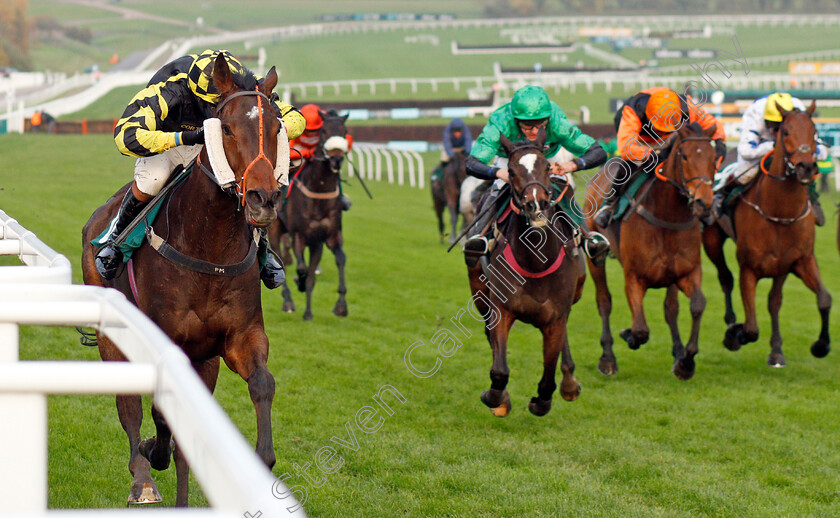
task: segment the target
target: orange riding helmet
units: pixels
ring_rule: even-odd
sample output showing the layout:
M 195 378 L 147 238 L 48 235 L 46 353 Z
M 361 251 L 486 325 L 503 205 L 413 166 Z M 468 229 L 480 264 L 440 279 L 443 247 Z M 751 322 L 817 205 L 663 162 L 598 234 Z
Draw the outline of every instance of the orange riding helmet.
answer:
M 320 110 L 319 106 L 312 104 L 307 104 L 300 109 L 300 112 L 304 117 L 306 121 L 306 130 L 316 130 L 321 128 L 323 124 L 323 120 L 320 114 Z
M 680 100 L 676 93 L 669 89 L 664 88 L 651 94 L 645 109 L 645 115 L 655 130 L 665 133 L 670 133 L 676 130 L 680 125 L 682 114 L 680 108 Z

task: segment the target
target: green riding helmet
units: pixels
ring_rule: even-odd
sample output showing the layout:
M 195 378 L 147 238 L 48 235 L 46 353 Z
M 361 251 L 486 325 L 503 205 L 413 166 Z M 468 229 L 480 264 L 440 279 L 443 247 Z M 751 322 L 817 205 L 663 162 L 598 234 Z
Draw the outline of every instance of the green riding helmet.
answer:
M 514 119 L 523 120 L 537 120 L 550 118 L 551 112 L 551 108 L 550 101 L 547 94 L 541 87 L 529 85 L 523 87 L 516 91 L 510 104 L 511 108 L 511 113 Z

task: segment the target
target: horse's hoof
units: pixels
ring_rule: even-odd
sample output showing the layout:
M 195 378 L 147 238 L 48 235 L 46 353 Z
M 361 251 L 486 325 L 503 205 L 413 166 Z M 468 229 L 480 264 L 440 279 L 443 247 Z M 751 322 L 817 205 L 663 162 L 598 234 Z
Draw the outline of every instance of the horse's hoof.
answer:
M 147 482 L 142 484 L 138 483 L 132 486 L 130 493 L 127 500 L 127 505 L 138 505 L 153 504 L 162 502 L 162 498 L 154 482 Z
M 683 358 L 675 360 L 675 361 L 672 367 L 672 371 L 678 379 L 685 381 L 690 380 L 693 376 L 695 372 L 695 363 L 693 358 Z
M 290 301 L 288 302 L 284 302 L 283 306 L 282 308 L 283 312 L 290 313 L 296 312 L 296 308 L 294 303 Z
M 333 309 L 333 313 L 337 316 L 342 317 L 346 317 L 348 314 L 347 303 L 337 302 Z
M 783 353 L 777 353 L 771 352 L 768 358 L 767 362 L 768 366 L 779 368 L 786 367 L 786 361 Z
M 744 343 L 743 340 L 743 324 L 733 324 L 728 327 L 725 333 L 723 344 L 729 351 L 738 351 Z
M 830 343 L 827 341 L 817 340 L 812 344 L 811 348 L 811 352 L 814 357 L 819 358 L 824 358 L 829 354 L 830 350 Z
M 569 402 L 574 401 L 578 398 L 581 392 L 581 385 L 575 380 L 574 380 L 568 384 L 561 382 L 560 393 L 564 400 Z
M 528 408 L 531 413 L 536 416 L 544 416 L 550 411 L 551 407 L 551 400 L 543 400 L 537 397 L 532 397 L 529 403 Z
M 309 312 L 308 310 L 304 313 L 303 318 L 303 320 L 306 321 L 312 321 L 313 319 L 313 315 L 310 310 Z
M 512 408 L 511 401 L 509 394 L 506 390 L 502 392 L 500 397 L 498 391 L 492 389 L 483 392 L 481 396 L 481 401 L 490 408 L 492 413 L 497 417 L 506 417 L 510 412 Z
M 625 329 L 620 332 L 620 337 L 626 341 L 629 348 L 633 350 L 638 350 L 642 344 L 637 342 L 633 335 L 632 331 L 629 329 Z
M 598 367 L 598 371 L 607 376 L 614 376 L 618 370 L 617 366 L 617 362 L 615 358 L 609 359 L 602 357 L 599 361 Z
M 166 470 L 169 466 L 171 457 L 171 452 L 162 458 L 154 454 L 158 445 L 155 437 L 142 440 L 139 446 L 139 451 L 149 462 L 152 468 L 158 471 Z

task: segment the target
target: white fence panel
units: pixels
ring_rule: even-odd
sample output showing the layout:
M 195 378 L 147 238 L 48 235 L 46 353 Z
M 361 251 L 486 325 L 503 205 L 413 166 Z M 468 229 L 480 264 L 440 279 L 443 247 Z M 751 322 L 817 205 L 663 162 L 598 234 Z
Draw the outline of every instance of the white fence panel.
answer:
M 0 210 L 0 253 L 17 254 L 27 266 L 0 266 L 0 414 L 5 417 L 0 423 L 0 511 L 36 516 L 124 516 L 128 511 L 69 511 L 47 512 L 47 413 L 46 398 L 47 394 L 136 393 L 153 393 L 156 405 L 163 412 L 213 510 L 162 511 L 155 516 L 223 516 L 227 517 L 288 516 L 305 516 L 304 511 L 282 482 L 274 477 L 218 405 L 195 372 L 185 354 L 150 320 L 116 290 L 87 286 L 71 285 L 70 263 Z M 95 327 L 116 344 L 132 363 L 66 362 L 18 362 L 19 325 L 49 325 Z M 275 494 L 287 495 L 279 500 Z
M 413 187 L 424 188 L 425 184 L 425 171 L 423 158 L 418 152 L 408 149 L 403 149 L 383 144 L 356 142 L 349 155 L 350 161 L 355 164 L 359 175 L 365 179 L 374 179 L 378 181 L 382 180 L 384 174 L 390 184 L 404 185 L 407 177 L 409 185 Z M 348 173 L 351 178 L 356 174 L 352 167 L 348 167 Z M 394 169 L 396 163 L 396 177 Z M 383 172 L 383 162 L 385 167 Z

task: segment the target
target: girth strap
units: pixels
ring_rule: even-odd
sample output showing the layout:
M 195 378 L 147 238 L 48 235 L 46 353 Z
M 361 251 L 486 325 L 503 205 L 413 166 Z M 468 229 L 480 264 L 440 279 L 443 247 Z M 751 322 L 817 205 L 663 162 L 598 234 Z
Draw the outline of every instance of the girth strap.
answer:
M 252 240 L 246 257 L 239 263 L 227 265 L 221 265 L 190 257 L 180 252 L 167 243 L 165 240 L 156 234 L 150 225 L 146 229 L 146 236 L 151 246 L 163 257 L 180 267 L 201 273 L 214 275 L 234 277 L 243 274 L 254 264 L 257 254 L 257 238 Z

